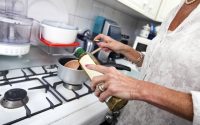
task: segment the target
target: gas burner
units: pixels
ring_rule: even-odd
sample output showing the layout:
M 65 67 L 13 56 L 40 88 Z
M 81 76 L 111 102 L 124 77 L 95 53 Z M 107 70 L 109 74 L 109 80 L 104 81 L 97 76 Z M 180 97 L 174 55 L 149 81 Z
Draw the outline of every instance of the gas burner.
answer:
M 55 65 L 49 65 L 47 66 L 43 66 L 47 69 L 53 69 L 58 67 Z
M 0 71 L 0 76 L 6 76 L 8 74 L 8 70 L 3 70 L 5 71 Z
M 67 89 L 72 90 L 76 90 L 74 91 L 79 90 L 83 87 L 82 84 L 74 85 L 66 83 L 63 83 L 63 86 Z
M 7 91 L 4 95 L 4 96 L 1 101 L 1 105 L 5 108 L 11 109 L 18 108 L 24 106 L 25 106 L 29 99 L 28 98 L 26 90 L 22 89 L 15 88 L 17 89 L 11 89 Z

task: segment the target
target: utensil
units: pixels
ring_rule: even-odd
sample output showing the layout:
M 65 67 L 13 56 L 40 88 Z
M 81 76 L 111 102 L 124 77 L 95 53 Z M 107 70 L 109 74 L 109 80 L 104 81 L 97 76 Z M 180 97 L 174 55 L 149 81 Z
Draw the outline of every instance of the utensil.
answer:
M 94 55 L 95 54 L 101 50 L 101 48 L 98 48 L 96 49 L 90 53 Z

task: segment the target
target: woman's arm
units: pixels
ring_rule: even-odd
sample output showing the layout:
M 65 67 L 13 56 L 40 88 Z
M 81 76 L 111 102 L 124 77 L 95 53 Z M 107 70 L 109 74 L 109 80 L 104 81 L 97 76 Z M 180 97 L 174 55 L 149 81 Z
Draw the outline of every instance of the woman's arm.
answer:
M 102 42 L 98 43 L 99 47 L 103 48 L 105 51 L 109 51 L 110 50 L 115 52 L 118 53 L 122 54 L 131 61 L 136 64 L 138 65 L 136 66 L 141 66 L 144 58 L 144 56 L 140 53 L 129 46 L 115 40 L 105 35 L 101 34 L 97 36 L 96 35 L 95 40 L 100 39 L 104 42 Z
M 122 54 L 128 59 L 134 63 L 139 67 L 141 67 L 143 62 L 144 56 L 143 54 L 135 50 L 129 46 L 124 46 L 124 49 L 122 49 L 121 54 Z
M 193 120 L 193 107 L 192 98 L 191 94 L 186 93 L 178 91 L 173 90 L 168 88 L 151 83 L 147 82 L 141 81 L 141 88 L 143 88 L 141 93 L 142 93 L 139 98 L 144 101 L 149 103 L 162 109 L 172 113 L 176 115 L 191 121 Z M 132 98 L 134 99 L 134 93 Z

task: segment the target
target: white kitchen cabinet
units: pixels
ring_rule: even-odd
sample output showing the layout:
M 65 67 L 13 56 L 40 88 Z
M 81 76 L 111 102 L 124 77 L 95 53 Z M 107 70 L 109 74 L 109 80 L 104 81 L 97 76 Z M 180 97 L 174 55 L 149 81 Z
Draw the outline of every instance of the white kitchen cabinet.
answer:
M 146 19 L 150 19 L 159 22 L 163 22 L 170 11 L 182 1 L 180 0 L 95 0 L 108 5 L 119 10 L 120 10 L 133 16 L 141 17 Z
M 160 6 L 162 2 L 162 0 L 148 0 L 148 6 L 146 11 L 148 12 L 146 12 L 149 16 L 149 18 L 150 16 L 152 20 L 156 20 L 157 15 L 159 11 Z
M 158 12 L 158 14 L 156 18 L 157 21 L 162 22 L 163 22 L 171 10 L 178 5 L 181 1 L 182 0 L 162 0 L 162 2 L 160 8 Z
M 116 0 L 127 6 L 131 8 L 132 9 L 136 10 L 141 13 L 143 14 L 145 12 L 144 9 L 146 5 L 148 0 L 139 0 L 141 1 L 135 0 Z
M 153 20 L 155 20 L 156 16 L 158 12 L 158 10 L 160 6 L 162 0 L 116 0 L 119 2 L 129 7 L 130 8 L 135 10 L 147 17 Z

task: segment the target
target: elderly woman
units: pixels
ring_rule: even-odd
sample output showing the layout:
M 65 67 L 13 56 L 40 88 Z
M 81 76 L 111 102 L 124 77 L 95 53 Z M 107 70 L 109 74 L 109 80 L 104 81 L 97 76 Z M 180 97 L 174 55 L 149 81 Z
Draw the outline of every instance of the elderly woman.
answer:
M 200 0 L 187 0 L 175 8 L 166 21 L 162 24 L 160 32 L 148 47 L 145 57 L 140 53 L 128 46 L 114 40 L 107 36 L 99 35 L 94 39 L 101 39 L 105 42 L 98 43 L 100 47 L 106 50 L 110 50 L 125 55 L 130 60 L 138 65 L 142 65 L 141 75 L 139 80 L 124 75 L 115 69 L 97 65 L 87 65 L 87 69 L 95 70 L 104 74 L 104 75 L 92 78 L 92 87 L 95 91 L 96 96 L 98 96 L 100 101 L 104 102 L 109 96 L 114 96 L 130 100 L 127 106 L 123 110 L 119 119 L 118 124 L 123 125 L 192 125 L 200 125 L 200 5 L 199 7 Z M 103 82 L 104 91 L 100 91 L 95 86 Z

